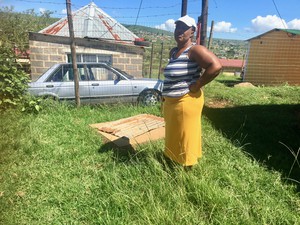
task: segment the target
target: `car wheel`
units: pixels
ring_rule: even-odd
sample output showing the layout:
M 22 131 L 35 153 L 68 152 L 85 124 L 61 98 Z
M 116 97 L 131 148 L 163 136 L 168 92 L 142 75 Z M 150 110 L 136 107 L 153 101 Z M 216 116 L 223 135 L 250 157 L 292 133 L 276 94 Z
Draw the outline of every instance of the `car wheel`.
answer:
M 139 99 L 140 100 L 138 100 L 141 105 L 147 106 L 151 106 L 156 105 L 159 101 L 160 103 L 161 97 L 160 93 L 156 92 L 158 91 L 152 90 L 147 90 L 145 91 L 144 91 L 140 94 Z

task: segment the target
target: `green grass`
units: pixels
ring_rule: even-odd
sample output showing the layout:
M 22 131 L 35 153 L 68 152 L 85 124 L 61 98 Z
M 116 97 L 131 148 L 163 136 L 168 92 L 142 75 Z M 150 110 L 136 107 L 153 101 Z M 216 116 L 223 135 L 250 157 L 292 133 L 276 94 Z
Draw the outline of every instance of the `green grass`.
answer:
M 84 106 L 79 109 L 66 104 L 47 103 L 38 115 L 20 113 L 16 111 L 1 112 L 0 161 L 0 224 L 171 224 L 300 224 L 299 173 L 300 167 L 291 153 L 299 149 L 299 118 L 295 116 L 299 109 L 299 87 L 282 86 L 278 87 L 235 88 L 227 86 L 228 78 L 220 77 L 205 88 L 206 102 L 203 118 L 203 146 L 204 156 L 193 170 L 187 171 L 165 160 L 162 154 L 164 146 L 163 139 L 138 146 L 135 153 L 113 147 L 102 142 L 101 138 L 88 124 L 115 120 L 143 113 L 160 115 L 159 107 L 148 108 L 129 105 L 99 106 Z
M 300 163 L 295 161 L 295 155 L 300 154 L 300 103 L 299 86 L 290 86 L 286 85 L 275 87 L 232 87 L 232 84 L 240 82 L 238 78 L 220 76 L 214 83 L 210 84 L 206 87 L 206 106 L 204 110 L 204 114 L 211 122 L 215 128 L 221 131 L 223 135 L 239 146 L 243 146 L 243 150 L 265 165 L 270 169 L 274 169 L 282 173 L 284 179 L 294 179 L 300 182 Z M 220 105 L 225 107 L 218 108 Z

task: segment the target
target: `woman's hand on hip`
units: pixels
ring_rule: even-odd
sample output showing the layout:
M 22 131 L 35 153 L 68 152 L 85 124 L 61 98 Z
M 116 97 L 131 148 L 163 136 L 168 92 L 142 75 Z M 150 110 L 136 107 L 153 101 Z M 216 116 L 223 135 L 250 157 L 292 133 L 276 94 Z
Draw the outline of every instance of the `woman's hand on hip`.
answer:
M 195 93 L 199 91 L 201 87 L 201 85 L 198 79 L 197 82 L 191 84 L 189 87 L 190 92 Z

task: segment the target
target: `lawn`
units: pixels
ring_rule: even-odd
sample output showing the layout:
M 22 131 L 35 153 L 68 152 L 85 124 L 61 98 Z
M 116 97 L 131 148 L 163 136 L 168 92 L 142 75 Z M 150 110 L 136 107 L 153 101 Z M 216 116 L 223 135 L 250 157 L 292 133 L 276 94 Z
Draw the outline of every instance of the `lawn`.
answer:
M 162 154 L 164 147 L 163 140 L 155 141 L 138 146 L 134 152 L 116 148 L 103 142 L 95 130 L 89 127 L 89 124 L 111 121 L 143 113 L 147 113 L 160 116 L 160 107 L 142 107 L 134 105 L 83 106 L 78 109 L 70 104 L 51 102 L 43 103 L 41 112 L 37 114 L 27 114 L 12 110 L 1 112 L 0 123 L 0 224 L 8 225 L 21 224 L 160 224 L 166 225 L 217 224 L 300 224 L 300 166 L 299 162 L 300 132 L 300 88 L 286 85 L 278 87 L 233 87 L 239 78 L 222 76 L 205 87 L 205 106 L 203 116 L 203 157 L 190 172 L 165 160 Z

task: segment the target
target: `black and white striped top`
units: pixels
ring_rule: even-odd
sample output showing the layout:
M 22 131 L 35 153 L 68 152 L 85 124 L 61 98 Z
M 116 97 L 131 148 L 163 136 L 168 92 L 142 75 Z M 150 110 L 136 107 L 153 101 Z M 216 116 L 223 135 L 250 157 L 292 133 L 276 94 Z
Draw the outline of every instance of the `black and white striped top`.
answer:
M 195 82 L 200 77 L 201 69 L 196 62 L 191 61 L 188 56 L 188 50 L 194 45 L 190 45 L 178 58 L 175 58 L 176 52 L 179 50 L 175 49 L 172 54 L 168 64 L 164 70 L 164 75 L 165 77 L 163 91 L 163 96 L 170 97 L 181 97 L 189 92 L 189 88 L 188 88 L 190 84 Z

